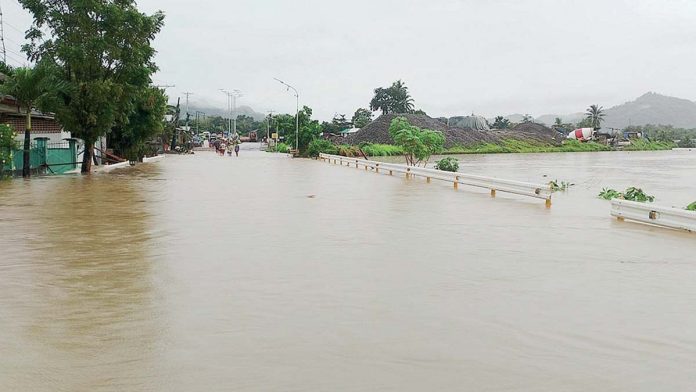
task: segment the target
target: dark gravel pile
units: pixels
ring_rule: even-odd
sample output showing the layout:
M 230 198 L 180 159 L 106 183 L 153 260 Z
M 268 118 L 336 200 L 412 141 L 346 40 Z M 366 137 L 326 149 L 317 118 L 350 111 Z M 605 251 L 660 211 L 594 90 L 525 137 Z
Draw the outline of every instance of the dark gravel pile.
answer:
M 547 144 L 556 145 L 560 145 L 563 140 L 563 136 L 556 131 L 541 124 L 535 123 L 521 123 L 508 130 L 495 130 L 492 132 L 502 139 L 514 139 L 523 141 Z
M 393 119 L 400 116 L 406 117 L 411 124 L 423 129 L 428 129 L 442 132 L 445 137 L 445 147 L 449 148 L 456 145 L 466 146 L 470 146 L 482 143 L 495 143 L 499 141 L 498 137 L 490 132 L 479 131 L 471 129 L 451 128 L 440 120 L 429 117 L 425 115 L 405 114 L 387 114 L 379 117 L 356 133 L 344 138 L 335 139 L 336 142 L 342 144 L 351 144 L 355 145 L 366 142 L 384 144 L 392 144 L 393 142 L 389 133 L 389 127 Z
M 379 117 L 356 133 L 346 137 L 339 137 L 332 139 L 338 144 L 346 144 L 357 145 L 363 143 L 392 144 L 393 142 L 389 134 L 389 126 L 394 118 L 400 116 L 406 117 L 411 124 L 423 129 L 428 129 L 442 132 L 445 137 L 445 147 L 461 146 L 468 147 L 483 143 L 498 143 L 503 139 L 513 139 L 531 142 L 556 145 L 561 143 L 562 137 L 554 130 L 543 125 L 534 123 L 526 123 L 520 124 L 508 130 L 481 131 L 468 128 L 462 128 L 448 127 L 446 123 L 425 115 L 405 114 L 387 114 Z

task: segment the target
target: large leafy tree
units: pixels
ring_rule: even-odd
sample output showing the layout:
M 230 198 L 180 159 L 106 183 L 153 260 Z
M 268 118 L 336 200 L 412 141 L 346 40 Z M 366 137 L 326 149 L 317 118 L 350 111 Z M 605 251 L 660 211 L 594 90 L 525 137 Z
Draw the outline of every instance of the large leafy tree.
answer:
M 374 90 L 374 96 L 370 103 L 370 109 L 374 111 L 381 110 L 383 114 L 394 113 L 402 114 L 403 113 L 413 113 L 414 109 L 414 101 L 409 92 L 404 82 L 399 79 L 387 88 L 378 88 Z
M 142 90 L 135 99 L 134 109 L 127 118 L 127 121 L 118 121 L 109 134 L 109 139 L 110 143 L 118 153 L 133 161 L 141 161 L 146 152 L 146 143 L 154 137 L 162 133 L 165 125 L 163 119 L 167 111 L 167 98 L 163 90 L 155 87 L 147 87 Z
M 432 155 L 442 151 L 444 145 L 445 139 L 441 132 L 427 129 L 421 129 L 413 125 L 404 117 L 397 117 L 392 120 L 389 129 L 389 133 L 395 143 L 400 146 L 403 150 L 407 165 L 413 166 L 426 165 Z
M 605 115 L 603 106 L 591 105 L 586 111 L 586 118 L 589 124 L 592 128 L 597 129 L 601 128 L 601 124 L 604 120 Z
M 31 42 L 23 47 L 32 60 L 50 61 L 55 64 L 56 76 L 65 83 L 67 89 L 59 95 L 56 116 L 63 126 L 85 142 L 82 173 L 90 173 L 94 143 L 120 121 L 125 123 L 135 107 L 137 95 L 151 82 L 151 74 L 157 70 L 152 58 L 155 52 L 151 43 L 162 27 L 164 16 L 160 11 L 150 16 L 140 12 L 133 0 L 18 0 L 33 15 L 34 21 L 26 36 Z
M 357 128 L 361 128 L 369 124 L 372 120 L 372 111 L 368 109 L 362 108 L 358 108 L 355 112 L 352 118 L 353 125 Z
M 52 85 L 51 79 L 49 75 L 48 68 L 44 62 L 33 68 L 27 67 L 21 67 L 14 69 L 11 75 L 4 82 L 0 87 L 0 91 L 15 98 L 18 104 L 26 113 L 24 138 L 23 149 L 23 166 L 22 173 L 25 178 L 30 177 L 30 147 L 31 141 L 32 119 L 31 113 L 33 109 L 39 106 L 45 107 L 50 106 L 52 97 L 56 91 L 57 86 Z

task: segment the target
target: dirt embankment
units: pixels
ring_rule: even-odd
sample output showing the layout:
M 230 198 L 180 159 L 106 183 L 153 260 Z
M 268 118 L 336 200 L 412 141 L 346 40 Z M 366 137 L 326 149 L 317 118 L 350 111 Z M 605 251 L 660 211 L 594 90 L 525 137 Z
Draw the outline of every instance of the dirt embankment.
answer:
M 484 143 L 491 143 L 496 144 L 505 139 L 513 139 L 537 143 L 557 145 L 563 140 L 557 132 L 540 124 L 528 123 L 519 124 L 512 129 L 504 130 L 481 131 L 468 128 L 459 128 L 447 126 L 446 122 L 423 115 L 409 114 L 387 114 L 379 117 L 356 133 L 343 138 L 339 137 L 334 139 L 335 143 L 356 145 L 366 143 L 392 144 L 393 140 L 389 134 L 389 127 L 394 117 L 406 117 L 411 124 L 423 129 L 428 129 L 442 132 L 445 137 L 445 148 L 457 146 L 468 147 Z

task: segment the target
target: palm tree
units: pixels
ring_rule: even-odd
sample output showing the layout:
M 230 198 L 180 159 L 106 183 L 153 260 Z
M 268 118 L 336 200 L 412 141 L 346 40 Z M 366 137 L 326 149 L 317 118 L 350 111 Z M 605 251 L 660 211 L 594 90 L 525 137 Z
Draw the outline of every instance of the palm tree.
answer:
M 414 101 L 409 92 L 404 82 L 398 80 L 392 84 L 392 86 L 387 89 L 388 95 L 390 96 L 392 105 L 392 112 L 397 113 L 412 113 L 414 110 Z
M 592 128 L 597 129 L 601 128 L 601 124 L 604 120 L 605 115 L 604 110 L 602 106 L 595 105 L 591 105 L 586 112 L 586 118 L 590 124 Z
M 404 82 L 398 80 L 387 88 L 378 88 L 374 90 L 374 96 L 370 103 L 370 109 L 374 111 L 381 110 L 382 114 L 397 113 L 414 113 L 414 101 L 409 92 Z
M 44 67 L 38 66 L 33 68 L 25 67 L 21 67 L 14 69 L 12 75 L 5 80 L 4 84 L 0 85 L 0 91 L 15 98 L 18 106 L 25 110 L 26 114 L 26 124 L 24 137 L 23 156 L 23 165 L 22 174 L 25 178 L 30 177 L 30 155 L 31 131 L 32 127 L 31 120 L 31 111 L 41 103 L 47 101 L 49 95 L 52 91 L 47 85 L 48 80 L 47 73 Z

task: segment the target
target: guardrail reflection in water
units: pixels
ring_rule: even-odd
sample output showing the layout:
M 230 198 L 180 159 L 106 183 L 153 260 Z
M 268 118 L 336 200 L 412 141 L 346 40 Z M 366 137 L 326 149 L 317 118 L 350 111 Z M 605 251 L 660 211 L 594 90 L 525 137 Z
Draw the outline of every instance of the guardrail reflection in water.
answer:
M 696 212 L 670 207 L 657 206 L 652 204 L 636 202 L 618 199 L 613 199 L 612 204 L 611 215 L 620 220 L 629 220 L 668 228 L 684 230 L 692 232 L 696 232 Z
M 349 166 L 353 165 L 359 170 L 362 165 L 366 171 L 371 169 L 379 174 L 380 170 L 391 175 L 398 173 L 405 174 L 407 178 L 414 177 L 424 177 L 428 183 L 433 179 L 449 182 L 452 182 L 454 188 L 458 190 L 459 184 L 475 187 L 489 189 L 492 197 L 496 197 L 496 192 L 503 192 L 536 198 L 545 200 L 546 206 L 551 207 L 552 191 L 550 185 L 546 185 L 474 175 L 457 172 L 448 172 L 439 170 L 373 161 L 327 154 L 320 154 L 319 159 L 331 163 Z

